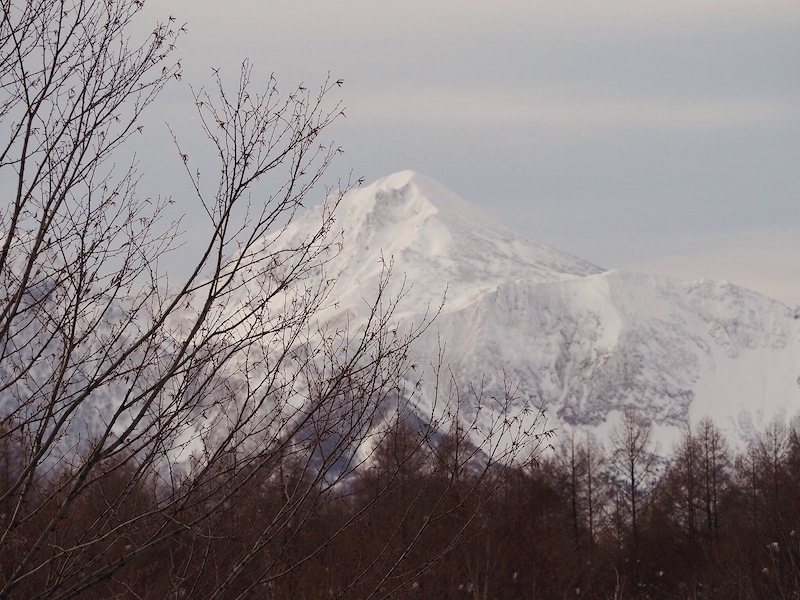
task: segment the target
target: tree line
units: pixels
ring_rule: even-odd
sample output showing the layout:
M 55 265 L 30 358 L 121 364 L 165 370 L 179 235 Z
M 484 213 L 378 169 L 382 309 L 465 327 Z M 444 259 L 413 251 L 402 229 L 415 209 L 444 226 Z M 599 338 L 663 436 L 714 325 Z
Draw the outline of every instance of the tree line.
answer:
M 524 464 L 487 465 L 480 451 L 455 432 L 438 436 L 411 417 L 395 419 L 357 472 L 332 487 L 295 457 L 253 463 L 231 454 L 195 481 L 179 478 L 172 484 L 191 488 L 189 495 L 166 486 L 160 477 L 132 477 L 133 463 L 111 461 L 96 465 L 85 490 L 14 588 L 14 597 L 137 598 L 444 598 L 462 599 L 565 598 L 794 598 L 800 583 L 800 545 L 796 528 L 800 514 L 800 428 L 776 423 L 765 429 L 740 452 L 732 452 L 722 431 L 708 418 L 685 432 L 671 452 L 657 454 L 650 424 L 629 410 L 605 445 L 577 431 L 563 432 L 553 447 Z M 64 465 L 52 469 L 21 501 L 5 495 L 0 510 L 3 527 L 14 521 L 0 547 L 1 576 L 8 582 L 69 492 L 63 485 L 75 475 Z M 0 467 L 0 494 L 11 488 L 21 468 L 25 449 L 11 447 L 5 440 Z M 182 497 L 180 507 L 164 501 L 171 496 Z
M 470 598 L 738 598 L 742 599 L 795 598 L 800 591 L 800 530 L 800 425 L 775 422 L 753 437 L 742 450 L 735 451 L 713 420 L 706 419 L 683 431 L 679 441 L 667 452 L 658 449 L 652 436 L 652 425 L 630 409 L 603 444 L 579 431 L 562 431 L 555 448 L 533 466 L 513 468 L 500 493 L 494 496 L 481 516 L 486 527 L 461 549 L 460 558 L 449 564 L 471 591 Z

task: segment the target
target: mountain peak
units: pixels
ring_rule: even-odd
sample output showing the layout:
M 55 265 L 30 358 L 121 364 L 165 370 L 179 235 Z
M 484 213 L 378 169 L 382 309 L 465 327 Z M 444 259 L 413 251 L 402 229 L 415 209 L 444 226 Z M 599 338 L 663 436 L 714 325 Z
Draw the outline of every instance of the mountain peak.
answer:
M 382 212 L 386 218 L 389 210 L 397 219 L 404 219 L 417 215 L 423 215 L 427 218 L 437 214 L 437 219 L 466 221 L 465 225 L 469 224 L 500 229 L 506 229 L 483 212 L 432 178 L 411 170 L 403 170 L 381 178 L 352 194 L 351 199 L 356 201 L 363 207 Z
M 402 170 L 380 178 L 366 187 L 384 191 L 401 190 L 408 188 L 413 188 L 424 195 L 431 193 L 435 196 L 440 192 L 444 192 L 453 195 L 450 191 L 441 184 L 433 179 L 427 176 L 412 170 Z
M 529 240 L 509 229 L 435 180 L 410 170 L 403 170 L 346 193 L 337 211 L 337 228 L 343 232 L 343 248 L 336 260 L 336 269 L 341 270 L 341 294 L 364 298 L 369 291 L 361 288 L 371 285 L 385 259 L 392 259 L 396 272 L 414 284 L 410 299 L 421 306 L 440 300 L 446 288 L 448 300 L 446 310 L 454 309 L 479 293 L 496 288 L 505 281 L 522 278 L 533 281 L 552 282 L 602 272 L 599 268 L 575 257 Z
M 423 180 L 430 179 L 412 170 L 402 170 L 383 177 L 370 184 L 371 187 L 387 190 L 396 189 L 401 189 L 406 186 Z

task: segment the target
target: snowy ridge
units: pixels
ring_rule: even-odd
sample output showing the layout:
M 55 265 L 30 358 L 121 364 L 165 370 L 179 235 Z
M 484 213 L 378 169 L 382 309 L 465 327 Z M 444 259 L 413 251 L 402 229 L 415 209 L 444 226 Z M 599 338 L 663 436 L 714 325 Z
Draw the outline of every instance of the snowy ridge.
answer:
M 710 416 L 733 437 L 748 436 L 775 417 L 790 417 L 798 412 L 800 393 L 797 383 L 800 361 L 799 324 L 788 307 L 738 287 L 708 281 L 689 283 L 661 277 L 614 271 L 559 283 L 509 282 L 480 298 L 476 305 L 453 314 L 442 315 L 436 326 L 454 350 L 448 355 L 460 377 L 471 381 L 486 373 L 496 394 L 501 390 L 498 375 L 504 372 L 552 416 L 551 423 L 605 428 L 606 421 L 627 406 L 635 406 L 659 424 L 678 429 L 685 423 Z
M 659 276 L 600 269 L 587 262 L 526 239 L 499 224 L 433 180 L 405 170 L 347 194 L 339 207 L 336 226 L 343 231 L 343 248 L 330 267 L 341 274 L 332 294 L 333 303 L 319 314 L 320 320 L 336 320 L 346 313 L 351 325 L 357 325 L 375 288 L 382 258 L 392 259 L 395 290 L 404 278 L 413 286 L 401 305 L 400 318 L 418 320 L 447 293 L 444 311 L 414 349 L 416 361 L 424 365 L 436 362 L 441 339 L 447 344 L 446 362 L 464 383 L 484 381 L 486 394 L 502 393 L 503 378 L 518 383 L 520 393 L 548 411 L 549 426 L 580 425 L 604 431 L 623 407 L 636 406 L 666 431 L 676 433 L 682 425 L 710 415 L 733 439 L 747 436 L 774 418 L 790 418 L 800 411 L 800 322 L 786 305 L 734 285 L 709 281 L 685 282 Z M 319 222 L 320 206 L 293 223 L 288 237 L 307 235 L 311 225 Z
M 381 269 L 381 258 L 394 261 L 395 282 L 405 277 L 412 286 L 407 304 L 414 307 L 411 311 L 438 302 L 446 290 L 448 299 L 445 310 L 454 310 L 473 301 L 480 294 L 512 278 L 538 282 L 559 281 L 601 272 L 599 268 L 587 262 L 524 238 L 500 224 L 433 180 L 412 171 L 402 171 L 350 192 L 344 196 L 337 212 L 336 228 L 343 232 L 343 247 L 331 268 L 343 272 L 342 284 L 337 287 L 336 300 L 342 306 L 352 306 L 374 290 L 374 282 Z M 302 238 L 319 222 L 323 206 L 317 206 L 294 223 L 287 237 L 289 241 Z

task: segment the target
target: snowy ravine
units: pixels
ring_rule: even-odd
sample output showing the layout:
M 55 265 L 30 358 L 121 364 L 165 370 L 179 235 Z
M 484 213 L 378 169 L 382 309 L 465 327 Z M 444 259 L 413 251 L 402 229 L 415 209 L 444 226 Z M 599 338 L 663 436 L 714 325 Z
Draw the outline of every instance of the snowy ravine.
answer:
M 413 347 L 415 362 L 425 366 L 436 363 L 443 342 L 446 361 L 461 386 L 483 382 L 484 396 L 502 393 L 504 381 L 516 386 L 520 396 L 547 410 L 547 427 L 586 426 L 604 436 L 623 408 L 633 405 L 654 422 L 665 453 L 681 426 L 709 415 L 736 444 L 776 418 L 788 419 L 800 412 L 800 322 L 791 308 L 739 286 L 705 280 L 687 282 L 660 276 L 601 269 L 585 261 L 528 240 L 506 228 L 431 179 L 406 170 L 347 193 L 338 209 L 336 227 L 344 232 L 342 252 L 331 262 L 330 272 L 341 272 L 328 307 L 318 315 L 321 321 L 360 323 L 375 292 L 383 258 L 393 262 L 393 289 L 398 291 L 403 280 L 411 286 L 396 315 L 404 321 L 417 322 L 438 307 L 446 293 L 446 304 L 430 329 Z M 319 206 L 290 225 L 286 242 L 303 237 L 319 224 Z M 420 398 L 432 397 L 433 376 L 425 378 Z

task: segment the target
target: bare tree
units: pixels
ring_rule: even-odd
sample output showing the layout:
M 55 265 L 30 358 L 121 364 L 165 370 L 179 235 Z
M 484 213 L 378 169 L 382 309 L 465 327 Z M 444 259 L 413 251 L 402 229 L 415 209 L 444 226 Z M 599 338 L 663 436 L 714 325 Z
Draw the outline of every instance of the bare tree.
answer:
M 701 501 L 701 448 L 698 436 L 693 433 L 690 424 L 686 424 L 680 439 L 673 450 L 674 459 L 667 472 L 666 477 L 668 490 L 667 494 L 674 503 L 672 511 L 677 517 L 677 521 L 681 531 L 687 538 L 688 546 L 694 550 L 698 542 L 699 517 Z
M 591 435 L 581 435 L 574 429 L 570 429 L 560 443 L 556 459 L 556 465 L 564 478 L 563 485 L 570 503 L 571 525 L 577 554 L 580 556 L 585 553 L 591 556 L 599 523 L 598 516 L 604 503 L 605 471 L 605 459 L 601 446 Z
M 0 445 L 8 450 L 0 493 L 1 598 L 143 597 L 236 598 L 257 592 L 264 597 L 284 597 L 299 572 L 360 523 L 376 501 L 340 512 L 337 527 L 322 527 L 320 519 L 346 498 L 353 474 L 367 465 L 387 409 L 413 397 L 416 379 L 408 347 L 430 322 L 399 326 L 393 315 L 403 296 L 387 297 L 390 263 L 376 282 L 370 313 L 364 326 L 329 328 L 313 317 L 328 299 L 336 278 L 325 270 L 341 243 L 334 226 L 336 204 L 349 183 L 330 196 L 315 231 L 302 239 L 290 238 L 288 225 L 339 150 L 320 137 L 342 110 L 326 100 L 339 81 L 326 81 L 316 92 L 302 87 L 283 97 L 272 79 L 257 90 L 246 62 L 232 91 L 217 77 L 211 89 L 194 92 L 202 127 L 218 159 L 218 179 L 208 188 L 175 134 L 176 146 L 211 231 L 184 278 L 168 277 L 158 259 L 180 244 L 179 224 L 165 221 L 165 210 L 172 200 L 139 196 L 136 163 L 120 166 L 121 150 L 141 133 L 140 116 L 167 83 L 182 76 L 172 51 L 183 29 L 171 18 L 138 43 L 131 38 L 131 24 L 143 0 L 2 0 L 0 31 L 0 186 L 8 200 L 0 209 Z M 529 452 L 525 413 L 509 414 L 510 403 L 500 398 L 495 429 L 487 433 L 473 481 L 485 481 L 495 464 Z M 420 417 L 426 435 L 438 428 L 468 434 L 440 420 L 446 410 Z M 395 560 L 381 574 L 397 588 L 403 560 Z M 432 557 L 404 573 L 411 577 L 436 560 Z M 412 546 L 430 519 L 408 534 Z M 338 589 L 353 591 L 363 571 Z M 485 493 L 486 486 L 459 488 L 465 494 Z M 271 191 L 252 192 L 269 175 Z M 437 444 L 420 444 L 434 457 Z M 381 585 L 364 595 L 381 596 Z
M 643 503 L 649 487 L 655 479 L 656 456 L 651 424 L 643 419 L 632 409 L 626 409 L 620 423 L 612 430 L 610 439 L 611 447 L 609 463 L 613 478 L 616 482 L 628 516 L 634 583 L 638 583 L 638 565 L 640 545 L 640 521 Z
M 723 490 L 723 485 L 730 467 L 730 460 L 726 439 L 710 418 L 705 418 L 699 422 L 697 440 L 699 446 L 701 474 L 701 487 L 705 517 L 705 527 L 709 547 L 720 543 L 720 524 L 719 520 L 720 502 Z

